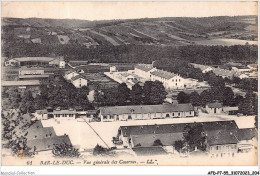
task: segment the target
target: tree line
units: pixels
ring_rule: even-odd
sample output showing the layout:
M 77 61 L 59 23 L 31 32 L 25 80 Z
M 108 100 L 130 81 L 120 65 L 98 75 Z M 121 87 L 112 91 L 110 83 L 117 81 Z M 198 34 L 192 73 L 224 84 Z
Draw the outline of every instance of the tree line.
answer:
M 253 63 L 253 62 L 257 61 L 257 45 L 245 45 L 223 46 L 205 46 L 201 45 L 181 46 L 171 46 L 149 45 L 128 45 L 112 46 L 102 45 L 89 48 L 79 44 L 67 44 L 63 45 L 59 44 L 37 44 L 13 42 L 6 41 L 3 46 L 2 49 L 3 56 L 11 58 L 15 57 L 44 56 L 49 56 L 58 55 L 63 56 L 67 61 L 72 60 L 86 60 L 92 62 L 102 62 L 109 63 L 113 62 L 128 63 L 151 63 L 159 58 L 174 59 L 178 58 L 188 62 L 209 65 L 221 64 L 222 61 L 240 61 Z
M 164 100 L 166 97 L 167 93 L 162 83 L 158 81 L 146 81 L 143 86 L 136 84 L 132 87 L 132 90 L 129 89 L 125 83 L 120 84 L 117 88 L 102 90 L 98 88 L 95 90 L 94 97 L 94 105 L 98 107 L 101 106 L 112 106 L 119 105 L 117 106 L 130 105 L 137 105 L 144 104 L 149 105 L 158 104 L 162 104 Z

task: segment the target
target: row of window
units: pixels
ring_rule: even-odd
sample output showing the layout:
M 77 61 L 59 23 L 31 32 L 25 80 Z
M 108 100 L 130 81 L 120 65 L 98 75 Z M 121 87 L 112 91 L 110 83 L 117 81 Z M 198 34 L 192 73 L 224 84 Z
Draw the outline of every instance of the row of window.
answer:
M 57 114 L 54 116 L 59 117 L 68 117 L 66 116 L 70 117 L 74 117 L 74 114 Z
M 119 119 L 119 115 L 113 115 L 115 116 L 111 115 L 105 115 L 104 114 L 103 119 L 109 119 L 107 118 L 112 119 L 116 118 Z M 180 111 L 179 113 L 172 113 L 172 116 L 181 116 L 181 115 Z M 148 114 L 144 114 L 147 116 L 144 117 L 151 117 L 150 116 L 152 115 L 150 114 L 149 113 L 148 116 L 147 115 Z M 132 119 L 132 116 L 130 115 L 128 115 L 128 119 Z M 166 114 L 166 117 L 170 117 L 170 114 Z M 156 115 L 154 112 L 153 117 L 156 117 L 157 114 Z M 192 112 L 189 112 L 190 115 L 192 115 Z
M 211 145 L 210 150 L 223 150 L 236 149 L 236 145 L 228 145 L 226 146 L 212 146 Z
M 220 158 L 225 157 L 232 157 L 230 156 L 234 157 L 235 154 L 233 153 L 222 153 L 218 154 L 212 154 L 211 156 L 212 158 L 217 157 L 215 158 L 222 157 Z

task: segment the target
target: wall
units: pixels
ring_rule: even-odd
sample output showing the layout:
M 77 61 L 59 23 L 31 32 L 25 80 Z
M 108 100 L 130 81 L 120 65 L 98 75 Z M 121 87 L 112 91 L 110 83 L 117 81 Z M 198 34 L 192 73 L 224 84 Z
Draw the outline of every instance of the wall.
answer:
M 217 145 L 209 146 L 209 157 L 218 158 L 228 157 L 232 157 L 236 155 L 237 153 L 237 144 L 227 144 L 223 145 Z
M 84 86 L 87 86 L 88 81 L 84 79 L 80 78 L 76 80 L 75 80 L 72 82 L 73 84 L 76 88 L 80 88 Z

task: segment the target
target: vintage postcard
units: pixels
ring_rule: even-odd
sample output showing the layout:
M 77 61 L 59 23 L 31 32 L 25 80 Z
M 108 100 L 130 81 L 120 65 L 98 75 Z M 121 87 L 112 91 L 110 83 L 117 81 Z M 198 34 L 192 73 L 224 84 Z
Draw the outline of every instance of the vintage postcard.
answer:
M 2 2 L 1 17 L 1 54 L 1 166 L 8 166 L 258 166 L 258 30 L 258 1 L 244 2 L 130 2 Z

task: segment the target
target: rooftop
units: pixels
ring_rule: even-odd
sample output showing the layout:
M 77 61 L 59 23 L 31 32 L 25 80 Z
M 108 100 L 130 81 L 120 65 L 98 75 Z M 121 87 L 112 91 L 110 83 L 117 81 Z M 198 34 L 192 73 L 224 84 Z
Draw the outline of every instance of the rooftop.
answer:
M 152 64 L 139 64 L 134 67 L 136 68 L 147 72 L 153 69 L 154 67 L 153 68 Z
M 2 81 L 2 86 L 33 86 L 40 85 L 40 81 L 38 80 L 31 80 L 29 81 Z
M 49 76 L 49 74 L 40 74 L 42 75 L 39 74 L 37 75 L 19 75 L 19 78 L 25 79 L 26 78 L 48 78 Z
M 35 62 L 49 62 L 57 58 L 45 57 L 22 57 L 20 58 L 13 58 L 17 61 L 22 62 L 28 61 Z
M 28 67 L 22 66 L 24 67 L 20 67 L 19 70 L 44 70 L 44 68 L 42 67 Z
M 27 140 L 38 139 L 46 138 L 48 137 L 52 137 L 56 136 L 56 134 L 53 127 L 45 127 L 43 128 L 31 128 L 27 129 L 27 133 L 26 131 L 24 135 L 27 139 Z
M 191 104 L 165 104 L 163 105 L 142 105 L 124 106 L 118 106 L 104 107 L 100 107 L 101 114 L 104 115 L 123 114 L 129 114 L 133 113 L 135 114 L 152 113 L 175 112 L 187 112 L 195 110 Z
M 237 137 L 239 141 L 244 140 L 251 140 L 254 136 L 255 138 L 256 132 L 257 131 L 253 128 L 245 128 L 243 129 L 239 129 L 236 134 L 236 138 Z
M 54 109 L 53 114 L 76 114 L 76 111 L 74 110 L 55 110 Z
M 151 75 L 154 75 L 162 78 L 169 79 L 174 78 L 172 77 L 176 76 L 176 74 L 169 72 L 161 70 L 156 70 L 152 72 L 151 71 Z
M 221 103 L 209 103 L 206 105 L 210 108 L 222 108 L 223 107 Z
M 222 130 L 215 130 L 213 131 L 208 131 L 206 132 L 207 136 L 207 142 L 211 147 L 211 145 L 215 145 L 232 144 L 237 144 L 238 142 L 238 140 L 235 135 L 234 132 Z
M 69 136 L 65 135 L 63 136 L 57 136 L 48 138 L 38 139 L 28 140 L 27 143 L 28 147 L 32 150 L 36 149 L 36 151 L 41 151 L 52 150 L 55 144 L 60 145 L 58 144 L 66 143 L 70 145 L 71 145 L 71 140 L 70 142 Z
M 151 125 L 147 125 L 127 126 L 121 126 L 120 128 L 122 132 L 124 137 L 130 137 L 130 135 L 137 135 L 154 134 L 158 134 L 177 133 L 181 133 L 183 132 L 185 127 L 188 126 L 193 126 L 196 124 L 200 124 L 202 125 L 204 130 L 206 131 L 225 130 L 237 130 L 238 128 L 234 120 L 230 120 L 232 121 L 221 121 L 205 122 L 189 123 L 169 124 Z
M 161 147 L 147 147 L 141 148 L 143 147 L 140 147 L 136 148 L 132 148 L 132 149 L 136 154 L 136 155 L 140 156 L 144 156 L 157 155 L 165 155 L 168 153 Z
M 72 81 L 74 81 L 81 78 L 87 80 L 87 79 L 84 75 L 80 74 L 78 75 L 77 75 L 71 78 Z

